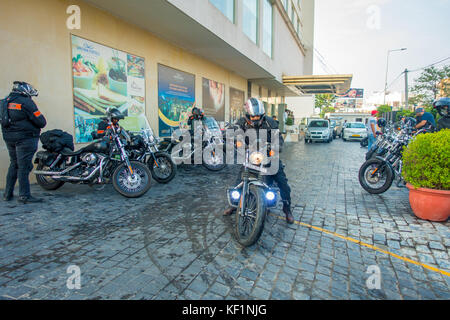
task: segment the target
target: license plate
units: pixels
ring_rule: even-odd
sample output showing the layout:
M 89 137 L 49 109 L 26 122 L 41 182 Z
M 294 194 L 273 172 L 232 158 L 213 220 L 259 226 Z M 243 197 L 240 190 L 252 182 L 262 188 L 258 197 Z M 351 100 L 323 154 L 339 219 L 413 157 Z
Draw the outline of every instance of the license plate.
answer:
M 352 137 L 361 137 L 361 135 L 352 135 Z

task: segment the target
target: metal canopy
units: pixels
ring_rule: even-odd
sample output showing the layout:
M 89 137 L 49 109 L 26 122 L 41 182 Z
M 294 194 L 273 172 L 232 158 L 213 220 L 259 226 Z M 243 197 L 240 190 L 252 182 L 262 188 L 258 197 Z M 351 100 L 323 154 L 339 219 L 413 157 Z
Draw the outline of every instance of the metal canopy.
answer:
M 292 89 L 302 92 L 302 94 L 333 94 L 342 95 L 346 93 L 350 88 L 353 76 L 353 75 L 314 75 L 309 76 L 283 76 L 283 84 Z

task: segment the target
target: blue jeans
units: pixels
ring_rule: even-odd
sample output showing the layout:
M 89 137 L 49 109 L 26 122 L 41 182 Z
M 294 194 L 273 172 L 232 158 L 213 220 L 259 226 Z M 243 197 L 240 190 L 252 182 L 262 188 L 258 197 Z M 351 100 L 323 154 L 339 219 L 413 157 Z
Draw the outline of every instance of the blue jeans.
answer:
M 368 150 L 370 150 L 372 146 L 375 142 L 376 140 L 373 134 L 369 134 L 368 137 Z
M 6 142 L 6 144 L 10 158 L 10 166 L 8 171 L 5 192 L 5 196 L 10 197 L 12 196 L 16 182 L 19 181 L 19 196 L 27 198 L 31 196 L 30 190 L 29 175 L 33 168 L 32 159 L 38 147 L 39 138 L 29 138 L 16 142 Z

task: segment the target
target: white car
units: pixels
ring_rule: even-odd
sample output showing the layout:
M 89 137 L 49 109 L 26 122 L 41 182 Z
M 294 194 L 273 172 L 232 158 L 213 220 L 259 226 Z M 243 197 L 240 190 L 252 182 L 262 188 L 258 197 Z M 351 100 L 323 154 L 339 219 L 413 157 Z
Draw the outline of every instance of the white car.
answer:
M 343 131 L 343 139 L 344 141 L 351 140 L 361 140 L 367 137 L 368 135 L 367 129 L 366 127 L 363 123 L 359 122 L 350 122 L 352 123 L 347 123 L 345 128 Z

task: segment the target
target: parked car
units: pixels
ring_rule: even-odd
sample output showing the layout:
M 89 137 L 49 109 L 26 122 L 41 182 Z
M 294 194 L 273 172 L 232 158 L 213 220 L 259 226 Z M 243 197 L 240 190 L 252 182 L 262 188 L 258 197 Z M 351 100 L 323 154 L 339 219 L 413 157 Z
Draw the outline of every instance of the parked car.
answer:
M 346 126 L 343 131 L 343 139 L 344 141 L 351 140 L 356 140 L 360 141 L 368 136 L 367 129 L 364 123 L 358 122 L 350 122 L 352 123 L 347 123 Z
M 333 139 L 332 135 L 332 131 L 329 120 L 314 120 L 309 123 L 309 124 L 306 130 L 305 141 L 305 143 L 319 142 L 323 142 L 330 143 Z

